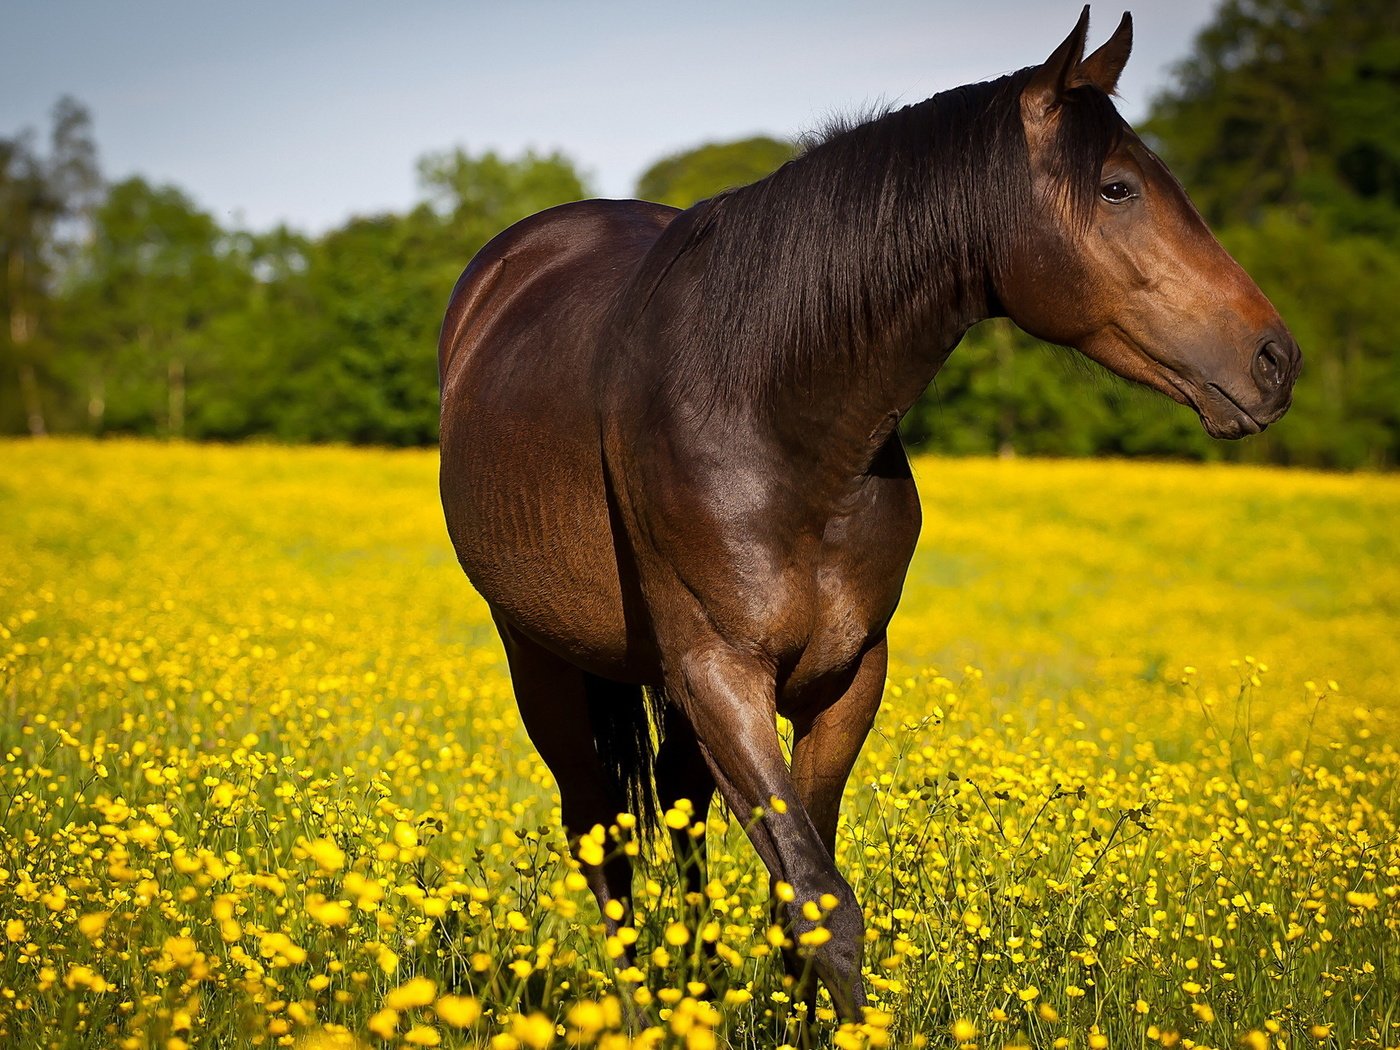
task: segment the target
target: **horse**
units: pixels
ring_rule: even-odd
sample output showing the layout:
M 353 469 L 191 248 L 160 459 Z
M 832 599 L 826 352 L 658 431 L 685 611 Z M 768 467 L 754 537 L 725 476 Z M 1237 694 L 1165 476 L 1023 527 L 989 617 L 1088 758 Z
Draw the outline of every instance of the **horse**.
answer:
M 818 979 L 841 1018 L 861 1017 L 863 912 L 833 859 L 842 791 L 881 702 L 887 663 L 887 632 L 921 525 L 919 498 L 896 427 L 972 324 L 998 315 L 1193 408 L 1209 435 L 1228 439 L 1259 432 L 1286 412 L 1302 357 L 1273 305 L 1215 239 L 1177 181 L 1118 114 L 1111 98 L 1132 46 L 1132 16 L 1086 57 L 1089 7 L 1044 63 L 831 130 L 770 176 L 681 210 L 636 200 L 586 200 L 539 212 L 502 232 L 473 258 L 454 287 L 440 333 L 441 504 L 460 565 L 488 604 L 502 641 L 524 728 L 558 782 L 563 827 L 611 933 L 629 916 L 632 870 L 624 850 L 601 859 L 579 841 L 626 810 L 655 831 L 658 812 L 688 798 L 701 825 L 717 789 L 766 867 L 793 942 L 815 927 L 803 905 L 820 901 L 827 938 L 788 966 L 806 966 L 801 993 L 814 1003 Z M 704 840 L 673 832 L 686 887 L 703 886 Z M 791 763 L 781 748 L 776 715 L 792 722 Z

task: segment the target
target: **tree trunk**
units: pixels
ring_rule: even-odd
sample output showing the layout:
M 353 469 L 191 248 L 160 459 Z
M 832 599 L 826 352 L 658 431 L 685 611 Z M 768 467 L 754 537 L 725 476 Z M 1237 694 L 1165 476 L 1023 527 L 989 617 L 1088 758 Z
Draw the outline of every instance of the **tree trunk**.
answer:
M 168 428 L 170 436 L 177 438 L 183 437 L 185 424 L 185 402 L 186 394 L 185 367 L 183 361 L 172 358 L 168 365 Z
M 24 258 L 20 251 L 12 251 L 9 256 L 7 268 L 10 308 L 9 326 L 11 343 L 17 360 L 19 385 L 30 435 L 36 437 L 45 436 L 47 432 L 43 409 L 41 393 L 36 370 L 31 362 L 23 360 L 34 331 L 34 319 L 24 306 Z
M 96 376 L 89 383 L 88 414 L 89 428 L 94 435 L 101 435 L 105 419 L 105 382 L 102 376 Z
M 27 362 L 19 364 L 19 385 L 26 415 L 28 429 L 32 437 L 45 437 L 47 433 L 41 395 L 36 372 L 32 364 Z

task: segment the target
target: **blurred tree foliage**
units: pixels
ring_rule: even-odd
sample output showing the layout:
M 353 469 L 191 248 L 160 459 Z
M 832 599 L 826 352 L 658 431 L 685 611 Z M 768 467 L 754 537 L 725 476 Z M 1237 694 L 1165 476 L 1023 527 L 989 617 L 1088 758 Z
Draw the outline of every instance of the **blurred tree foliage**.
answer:
M 494 234 L 529 213 L 589 194 L 573 164 L 559 155 L 471 156 L 459 150 L 423 158 L 419 167 L 422 201 L 407 213 L 359 217 L 314 239 L 284 228 L 261 234 L 224 230 L 180 190 L 134 178 L 115 184 L 81 217 L 47 174 L 63 155 L 36 158 L 26 136 L 0 142 L 6 259 L 21 251 L 37 259 L 18 292 L 8 286 L 2 304 L 12 317 L 17 301 L 44 338 L 15 339 L 13 321 L 0 336 L 0 350 L 17 365 L 0 367 L 0 432 L 23 431 L 32 415 L 23 379 L 29 373 L 51 430 L 236 439 L 261 435 L 289 441 L 340 441 L 396 445 L 433 443 L 437 432 L 436 337 L 448 294 L 465 264 Z M 44 248 L 57 221 L 73 215 L 78 248 L 64 266 Z
M 727 143 L 712 143 L 667 156 L 653 164 L 638 180 L 636 194 L 638 198 L 685 208 L 727 189 L 746 185 L 764 177 L 797 154 L 797 146 L 791 142 L 761 136 Z
M 4 320 L 0 343 L 6 353 L 0 364 L 0 401 L 9 400 L 9 418 L 1 418 L 4 430 L 26 430 L 37 437 L 49 431 L 50 395 L 56 380 L 52 365 L 57 350 L 51 324 L 60 311 L 52 293 L 57 275 L 72 262 L 77 243 L 75 237 L 99 192 L 100 181 L 88 112 L 71 98 L 64 98 L 54 107 L 49 151 L 39 153 L 31 131 L 0 141 L 0 306 Z
M 1210 25 L 1198 37 L 1193 54 L 1176 68 L 1177 85 L 1158 98 L 1144 132 L 1154 139 L 1211 224 L 1259 223 L 1270 209 L 1284 207 L 1301 222 L 1323 221 L 1338 232 L 1400 236 L 1400 6 L 1390 0 L 1226 0 Z
M 45 149 L 27 132 L 0 142 L 0 432 L 115 432 L 204 438 L 423 444 L 436 440 L 436 335 L 446 298 L 464 264 L 497 232 L 525 215 L 589 194 L 582 176 L 563 155 L 438 152 L 419 161 L 420 201 L 406 213 L 360 217 L 315 238 L 285 228 L 257 234 L 225 229 L 180 190 L 135 178 L 102 186 L 87 111 L 68 98 L 57 105 Z M 1291 413 L 1262 436 L 1231 444 L 1209 440 L 1189 410 L 1110 376 L 1075 353 L 1034 342 L 1003 320 L 974 328 L 904 422 L 910 445 L 958 453 L 1099 454 L 1251 459 L 1332 467 L 1393 466 L 1400 458 L 1400 356 L 1390 312 L 1400 300 L 1400 8 L 1391 0 L 1225 0 L 1141 130 L 1180 177 L 1228 247 L 1271 297 L 1300 340 L 1307 361 Z M 793 144 L 763 137 L 700 147 L 659 160 L 639 180 L 637 195 L 681 207 L 765 175 L 794 156 Z

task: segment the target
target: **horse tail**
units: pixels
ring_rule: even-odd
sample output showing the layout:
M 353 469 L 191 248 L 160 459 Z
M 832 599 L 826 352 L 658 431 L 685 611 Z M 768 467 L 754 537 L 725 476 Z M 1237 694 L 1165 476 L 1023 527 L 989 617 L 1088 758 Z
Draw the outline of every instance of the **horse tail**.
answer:
M 660 715 L 664 700 L 660 691 L 616 682 L 585 673 L 585 692 L 595 748 L 621 809 L 637 817 L 641 841 L 646 844 L 656 837 L 661 824 L 655 777 L 655 766 L 661 728 Z

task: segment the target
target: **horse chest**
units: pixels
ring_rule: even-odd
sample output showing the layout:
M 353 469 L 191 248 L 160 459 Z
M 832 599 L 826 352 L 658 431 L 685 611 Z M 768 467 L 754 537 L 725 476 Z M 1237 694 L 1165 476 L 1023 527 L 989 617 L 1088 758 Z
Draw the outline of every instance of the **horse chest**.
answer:
M 845 673 L 884 632 L 898 602 L 920 527 L 919 507 L 912 479 L 896 478 L 871 479 L 876 487 L 856 513 L 835 517 L 828 523 L 810 591 L 810 633 L 792 657 L 786 692 L 799 693 L 832 676 Z
M 656 462 L 623 462 L 617 474 L 624 484 L 632 550 L 636 551 L 648 616 L 661 652 L 681 652 L 720 643 L 738 651 L 760 654 L 773 664 L 781 693 L 795 696 L 845 673 L 882 634 L 895 609 L 920 527 L 919 499 L 902 450 L 893 439 L 880 460 L 879 469 L 843 484 L 816 479 L 794 486 L 791 471 L 753 454 L 697 465 L 662 441 Z

